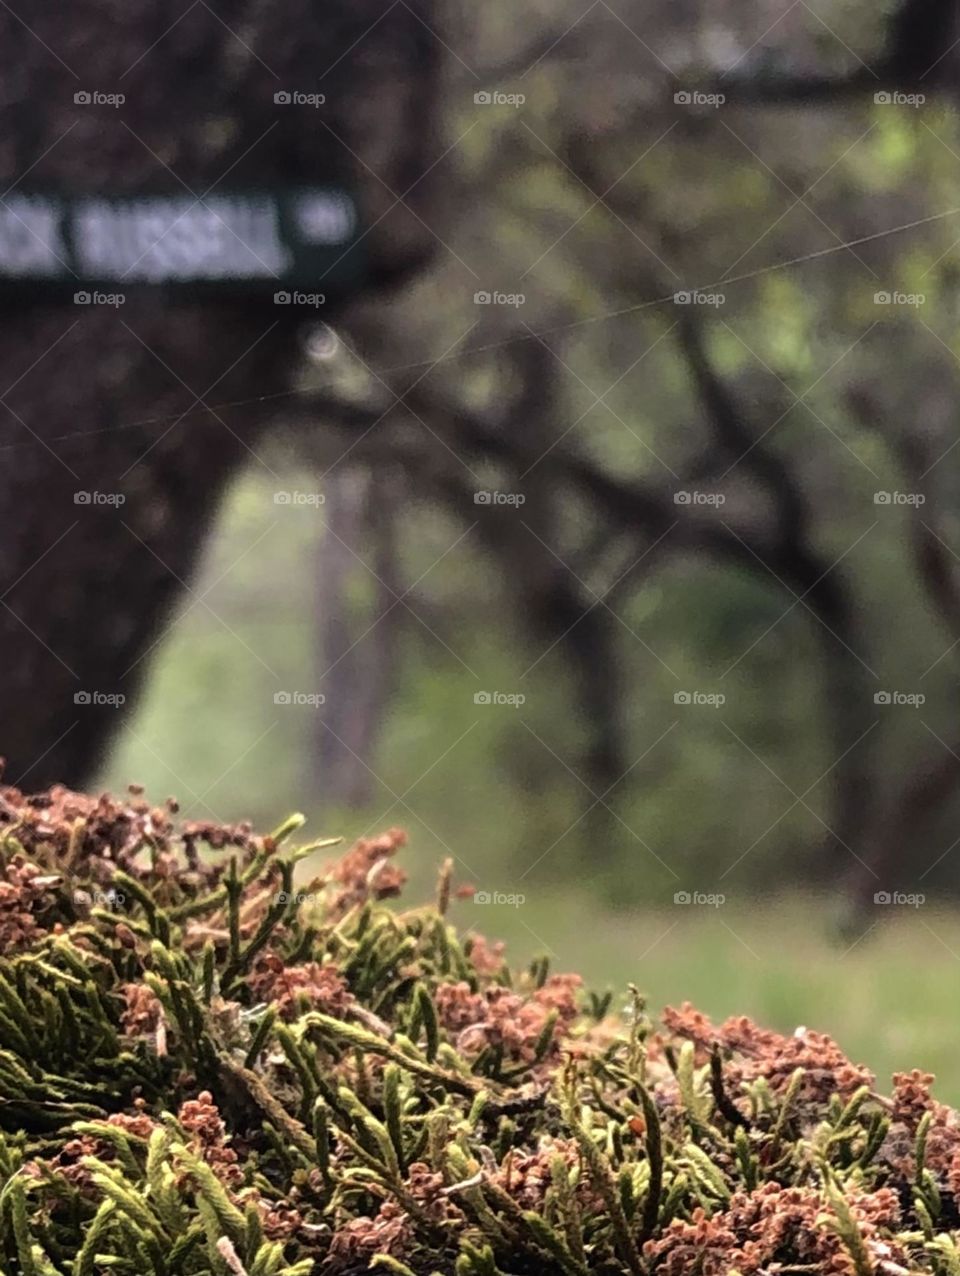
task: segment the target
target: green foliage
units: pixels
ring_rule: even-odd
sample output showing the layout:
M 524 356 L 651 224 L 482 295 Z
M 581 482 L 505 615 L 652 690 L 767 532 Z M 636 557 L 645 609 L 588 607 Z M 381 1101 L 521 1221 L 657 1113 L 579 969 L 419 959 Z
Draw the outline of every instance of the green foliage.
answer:
M 786 1039 L 738 1018 L 716 1027 L 691 1008 L 668 1012 L 658 1029 L 634 989 L 626 1021 L 607 1015 L 608 998 L 583 997 L 577 978 L 551 974 L 545 960 L 516 973 L 477 935 L 460 936 L 445 916 L 453 890 L 447 865 L 433 906 L 398 912 L 385 903 L 404 882 L 391 859 L 404 840 L 398 832 L 363 841 L 298 894 L 291 890 L 295 865 L 314 847 L 283 849 L 302 821 L 291 820 L 269 837 L 213 826 L 179 832 L 163 811 L 60 794 L 39 810 L 10 790 L 0 818 L 3 953 L 0 970 L 0 1270 L 7 1276 L 97 1276 L 105 1272 L 175 1276 L 349 1276 L 376 1266 L 400 1276 L 623 1276 L 774 1269 L 956 1272 L 960 1215 L 960 1120 L 931 1099 L 923 1074 L 898 1076 L 892 1102 L 824 1036 L 803 1032 Z

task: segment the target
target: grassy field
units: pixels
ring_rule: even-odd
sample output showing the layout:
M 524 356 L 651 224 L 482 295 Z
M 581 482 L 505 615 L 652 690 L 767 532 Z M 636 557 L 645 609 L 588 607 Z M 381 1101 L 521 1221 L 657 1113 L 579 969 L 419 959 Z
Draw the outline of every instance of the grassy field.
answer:
M 960 984 L 960 912 L 881 908 L 847 941 L 836 939 L 837 903 L 813 899 L 772 902 L 758 893 L 763 859 L 787 865 L 804 835 L 782 817 L 791 797 L 755 758 L 751 802 L 716 815 L 716 793 L 736 790 L 745 754 L 728 732 L 690 727 L 682 738 L 683 784 L 671 770 L 633 773 L 636 791 L 621 812 L 678 871 L 672 878 L 621 829 L 609 846 L 592 841 L 580 821 L 584 791 L 570 775 L 571 744 L 543 744 L 561 738 L 572 709 L 544 663 L 532 677 L 525 717 L 537 736 L 516 721 L 474 708 L 474 684 L 452 658 L 445 665 L 432 648 L 407 654 L 402 692 L 395 698 L 372 769 L 374 790 L 369 811 L 337 810 L 318 796 L 315 754 L 319 728 L 310 710 L 275 706 L 276 689 L 316 689 L 315 604 L 312 581 L 320 535 L 315 509 L 274 506 L 271 480 L 254 474 L 240 482 L 211 540 L 197 588 L 212 606 L 190 604 L 161 646 L 141 710 L 124 728 L 100 783 L 116 791 L 134 778 L 156 799 L 176 792 L 187 818 L 251 819 L 269 829 L 293 809 L 309 813 L 308 836 L 342 833 L 348 839 L 398 822 L 409 830 L 410 903 L 429 895 L 437 863 L 448 853 L 459 857 L 459 879 L 527 895 L 522 906 L 458 903 L 456 922 L 507 941 L 515 964 L 546 951 L 558 970 L 579 970 L 592 986 L 623 991 L 632 980 L 656 1008 L 689 1000 L 717 1019 L 742 1012 L 785 1032 L 803 1023 L 833 1034 L 852 1058 L 870 1064 L 885 1087 L 892 1071 L 919 1067 L 938 1074 L 940 1097 L 960 1105 L 960 1034 L 956 1014 Z M 715 881 L 726 860 L 711 849 L 718 831 L 738 852 L 753 846 L 764 829 L 776 827 L 776 838 L 764 841 L 725 886 L 731 901 L 720 908 L 664 905 L 681 881 Z M 518 670 L 479 637 L 468 655 L 491 687 L 518 687 Z M 658 703 L 645 674 L 646 699 L 629 714 L 642 725 L 646 748 L 663 730 Z M 450 559 L 430 579 L 439 599 L 462 589 L 461 564 Z M 645 900 L 643 911 L 609 911 L 601 899 L 624 899 Z M 416 576 L 450 543 L 440 538 L 411 575 Z M 286 487 L 305 486 L 301 474 L 282 472 Z M 782 737 L 770 722 L 764 753 Z
M 827 906 L 816 900 L 769 902 L 758 900 L 750 910 L 680 906 L 663 911 L 627 914 L 600 911 L 572 893 L 537 899 L 519 906 L 461 903 L 454 906 L 457 925 L 506 940 L 515 964 L 539 952 L 552 953 L 553 970 L 579 970 L 592 987 L 622 989 L 631 980 L 647 995 L 652 1010 L 689 1000 L 716 1020 L 741 1012 L 785 1033 L 802 1024 L 834 1035 L 850 1057 L 873 1068 L 884 1090 L 893 1071 L 920 1068 L 937 1074 L 937 1096 L 960 1106 L 960 1026 L 956 1015 L 960 988 L 960 915 L 914 908 L 877 920 L 858 940 L 841 942 L 832 936 Z

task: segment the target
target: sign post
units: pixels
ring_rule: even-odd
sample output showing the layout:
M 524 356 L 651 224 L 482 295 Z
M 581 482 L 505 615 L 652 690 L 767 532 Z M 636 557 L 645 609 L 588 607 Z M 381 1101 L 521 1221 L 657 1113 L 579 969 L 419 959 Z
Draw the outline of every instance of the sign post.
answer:
M 307 187 L 274 191 L 232 191 L 195 199 L 191 194 L 74 196 L 16 190 L 0 204 L 0 290 L 13 289 L 49 300 L 102 290 L 115 294 L 153 285 L 176 291 L 179 300 L 229 291 L 246 296 L 253 292 L 275 293 L 277 300 L 337 292 L 356 285 L 363 273 L 357 211 L 352 197 L 341 188 Z

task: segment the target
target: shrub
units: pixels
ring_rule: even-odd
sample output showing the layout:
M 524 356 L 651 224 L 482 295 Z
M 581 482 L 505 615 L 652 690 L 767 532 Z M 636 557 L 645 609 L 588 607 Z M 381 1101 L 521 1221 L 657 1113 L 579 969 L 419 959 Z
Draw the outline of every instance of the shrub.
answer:
M 499 947 L 450 926 L 451 866 L 443 866 L 435 903 L 407 911 L 387 903 L 403 888 L 400 831 L 363 839 L 314 881 L 295 886 L 296 865 L 332 843 L 287 848 L 303 821 L 294 817 L 269 837 L 246 827 L 176 822 L 174 809 L 56 790 L 32 799 L 5 788 L 0 802 L 0 1271 L 25 1276 L 152 1273 L 156 1276 L 350 1276 L 376 1266 L 407 1276 L 558 1276 L 719 1273 L 960 1273 L 960 1121 L 932 1099 L 925 1074 L 897 1075 L 892 1099 L 878 1095 L 869 1072 L 849 1062 L 829 1038 L 805 1029 L 785 1038 L 741 1018 L 717 1026 L 687 1005 L 654 1024 L 634 989 L 622 1017 L 610 1015 L 610 997 L 584 993 L 576 976 L 551 974 L 544 960 L 513 975 Z

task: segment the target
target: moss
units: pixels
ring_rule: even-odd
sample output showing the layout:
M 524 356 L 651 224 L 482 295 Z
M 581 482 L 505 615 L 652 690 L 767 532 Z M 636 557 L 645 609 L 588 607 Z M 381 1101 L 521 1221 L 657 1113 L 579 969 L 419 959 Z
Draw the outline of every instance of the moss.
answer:
M 312 881 L 295 886 L 296 865 L 331 844 L 298 844 L 298 818 L 265 837 L 242 825 L 178 824 L 172 809 L 57 790 L 30 800 L 7 788 L 0 801 L 0 1276 L 93 1276 L 100 1273 L 208 1276 L 346 1276 L 378 1266 L 401 1276 L 552 1276 L 755 1273 L 960 1273 L 960 1118 L 930 1097 L 930 1076 L 897 1075 L 890 1098 L 826 1036 L 803 1030 L 786 1038 L 738 1018 L 717 1026 L 687 1005 L 653 1023 L 635 989 L 621 1018 L 609 1014 L 610 997 L 584 993 L 576 976 L 551 974 L 544 960 L 513 973 L 497 947 L 457 933 L 446 914 L 457 887 L 445 864 L 434 904 L 408 910 L 393 902 L 403 888 L 400 831 L 362 840 Z

